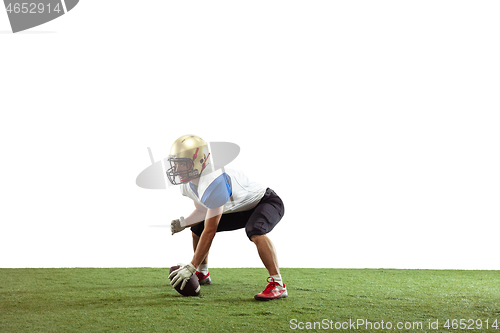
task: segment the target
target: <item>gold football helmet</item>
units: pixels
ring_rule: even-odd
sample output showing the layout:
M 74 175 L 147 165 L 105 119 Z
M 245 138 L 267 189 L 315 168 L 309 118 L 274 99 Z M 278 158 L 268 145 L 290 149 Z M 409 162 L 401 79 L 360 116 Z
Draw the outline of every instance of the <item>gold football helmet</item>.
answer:
M 170 166 L 166 173 L 170 182 L 174 185 L 186 183 L 201 176 L 202 173 L 209 163 L 208 158 L 210 154 L 208 150 L 208 145 L 203 139 L 195 135 L 184 135 L 177 139 L 172 145 L 168 159 Z

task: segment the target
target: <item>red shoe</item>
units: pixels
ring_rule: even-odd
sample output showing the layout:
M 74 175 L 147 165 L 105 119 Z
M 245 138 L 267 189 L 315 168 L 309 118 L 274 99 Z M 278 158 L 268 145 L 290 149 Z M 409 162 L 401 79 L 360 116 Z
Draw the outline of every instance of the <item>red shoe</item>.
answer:
M 271 277 L 268 277 L 267 282 L 268 280 L 268 285 L 263 292 L 254 296 L 256 300 L 266 301 L 276 299 L 282 298 L 286 298 L 288 296 L 285 284 L 282 286 Z
M 211 283 L 210 273 L 209 273 L 205 275 L 202 273 L 198 271 L 196 271 L 196 276 L 197 276 L 199 280 L 199 284 L 202 285 L 210 285 Z

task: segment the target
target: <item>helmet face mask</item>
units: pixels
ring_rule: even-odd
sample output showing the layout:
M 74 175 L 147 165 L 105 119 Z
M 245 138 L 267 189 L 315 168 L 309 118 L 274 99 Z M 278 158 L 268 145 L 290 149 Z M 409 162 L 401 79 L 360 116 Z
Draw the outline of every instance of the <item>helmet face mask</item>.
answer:
M 194 164 L 192 160 L 188 158 L 177 158 L 174 156 L 169 156 L 168 160 L 170 164 L 170 168 L 167 171 L 167 176 L 169 180 L 173 185 L 177 185 L 181 184 L 186 183 L 198 177 L 199 175 L 198 170 L 194 169 Z
M 166 173 L 169 180 L 173 185 L 178 185 L 190 182 L 190 181 L 200 177 L 203 171 L 208 164 L 208 158 L 210 154 L 208 151 L 208 146 L 204 140 L 197 136 L 193 135 L 185 135 L 176 140 L 172 146 L 168 159 L 170 166 Z

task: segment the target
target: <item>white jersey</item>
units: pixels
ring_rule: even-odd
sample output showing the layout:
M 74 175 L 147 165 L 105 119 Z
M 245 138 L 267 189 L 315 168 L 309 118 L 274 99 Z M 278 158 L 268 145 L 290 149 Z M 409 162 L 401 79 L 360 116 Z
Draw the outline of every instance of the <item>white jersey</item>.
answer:
M 249 210 L 255 207 L 265 194 L 267 188 L 258 183 L 250 181 L 245 174 L 240 171 L 228 168 L 223 168 L 202 176 L 200 177 L 197 189 L 198 195 L 193 191 L 189 183 L 181 184 L 180 190 L 182 195 L 191 198 L 192 200 L 206 208 L 208 207 L 202 203 L 200 199 L 202 198 L 209 187 L 218 177 L 225 173 L 229 176 L 231 187 L 231 195 L 229 199 L 224 205 L 223 214 Z

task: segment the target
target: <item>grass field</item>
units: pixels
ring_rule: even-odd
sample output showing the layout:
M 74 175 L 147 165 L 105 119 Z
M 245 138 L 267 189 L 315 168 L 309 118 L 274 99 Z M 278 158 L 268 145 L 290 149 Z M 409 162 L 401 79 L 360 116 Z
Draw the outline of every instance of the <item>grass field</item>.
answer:
M 283 278 L 288 287 L 289 298 L 267 302 L 256 302 L 252 296 L 264 289 L 267 275 L 264 269 L 247 268 L 237 269 L 211 269 L 213 285 L 203 286 L 201 297 L 182 297 L 168 283 L 168 268 L 127 268 L 109 269 L 73 268 L 69 269 L 0 269 L 0 332 L 225 332 L 268 332 L 305 331 L 378 332 L 500 332 L 500 271 L 407 270 L 373 269 L 282 269 Z M 460 319 L 466 325 L 466 329 L 460 329 Z M 438 328 L 428 326 L 438 320 Z M 448 318 L 450 328 L 444 327 Z M 499 327 L 493 327 L 496 319 Z M 397 329 L 398 322 L 403 329 Z

